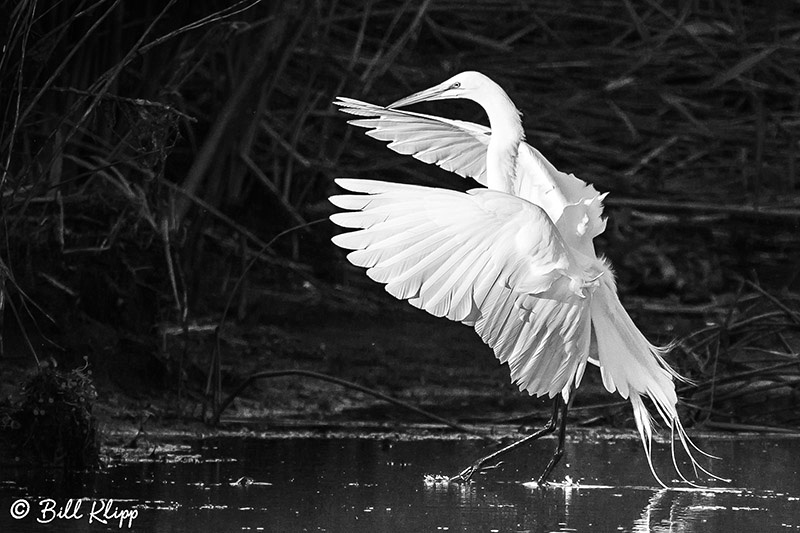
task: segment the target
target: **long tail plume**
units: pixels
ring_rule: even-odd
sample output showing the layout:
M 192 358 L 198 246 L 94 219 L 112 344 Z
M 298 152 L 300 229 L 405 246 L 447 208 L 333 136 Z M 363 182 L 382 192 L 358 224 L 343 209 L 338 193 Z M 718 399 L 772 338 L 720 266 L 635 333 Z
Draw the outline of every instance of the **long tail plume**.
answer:
M 662 485 L 666 487 L 657 474 L 652 462 L 652 448 L 654 420 L 643 401 L 643 396 L 649 397 L 659 417 L 670 430 L 672 437 L 671 450 L 674 467 L 681 479 L 694 487 L 698 485 L 688 480 L 679 469 L 675 455 L 676 436 L 690 460 L 696 477 L 699 471 L 719 481 L 730 481 L 713 474 L 697 462 L 693 451 L 712 458 L 717 458 L 702 451 L 689 439 L 677 413 L 677 398 L 673 379 L 683 379 L 664 361 L 664 354 L 670 349 L 652 345 L 637 328 L 619 300 L 612 275 L 601 277 L 600 284 L 592 295 L 591 316 L 594 334 L 597 342 L 599 364 L 604 385 L 610 392 L 617 391 L 631 402 L 635 420 L 653 477 Z

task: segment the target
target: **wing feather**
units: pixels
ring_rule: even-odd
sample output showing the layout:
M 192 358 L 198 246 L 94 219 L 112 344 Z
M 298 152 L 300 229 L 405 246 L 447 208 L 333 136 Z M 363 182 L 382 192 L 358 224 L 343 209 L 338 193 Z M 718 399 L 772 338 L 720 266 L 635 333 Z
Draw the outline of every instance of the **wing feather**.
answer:
M 351 120 L 350 124 L 369 129 L 367 135 L 376 139 L 389 142 L 388 147 L 399 153 L 412 156 L 426 163 L 433 164 L 464 177 L 472 178 L 486 187 L 486 152 L 490 137 L 490 128 L 469 122 L 449 119 L 397 109 L 391 109 L 348 98 L 340 97 L 333 101 L 343 112 L 372 118 Z
M 477 276 L 481 273 L 481 269 L 474 266 L 480 265 L 483 249 L 467 246 L 461 246 L 452 254 L 436 273 L 429 278 L 424 285 L 420 297 L 428 302 L 428 306 L 434 306 L 439 311 L 432 313 L 437 316 L 450 316 L 450 308 L 455 301 L 459 305 L 465 294 L 465 289 L 473 285 Z
M 343 112 L 368 118 L 352 119 L 351 124 L 368 129 L 367 135 L 376 139 L 389 142 L 388 147 L 397 152 L 440 167 L 464 177 L 471 177 L 486 187 L 486 157 L 491 130 L 481 125 L 397 109 L 391 109 L 348 98 L 340 97 L 334 102 Z M 522 141 L 518 153 L 514 194 L 543 208 L 569 245 L 587 255 L 592 254 L 592 239 L 604 231 L 606 223 L 602 215 L 604 194 L 600 194 L 593 186 L 571 174 L 558 171 L 537 149 Z
M 537 150 L 526 143 L 521 143 L 518 156 L 517 179 L 515 185 L 516 194 L 543 208 L 555 223 L 568 245 L 586 255 L 594 255 L 593 239 L 605 230 L 606 221 L 603 215 L 603 200 L 606 194 L 601 194 L 590 184 L 571 174 L 567 174 L 558 170 Z
M 588 353 L 589 333 L 588 301 L 578 294 L 565 289 L 579 267 L 565 245 L 556 227 L 541 208 L 523 199 L 497 191 L 478 189 L 465 192 L 364 180 L 341 179 L 336 181 L 343 188 L 366 195 L 340 195 L 330 199 L 335 205 L 355 210 L 331 216 L 334 222 L 345 227 L 361 229 L 334 237 L 334 243 L 353 251 L 347 257 L 355 265 L 365 267 L 371 278 L 384 284 L 389 293 L 437 316 L 443 316 L 472 325 L 500 360 L 509 364 L 513 380 L 524 390 L 536 395 L 566 393 Z

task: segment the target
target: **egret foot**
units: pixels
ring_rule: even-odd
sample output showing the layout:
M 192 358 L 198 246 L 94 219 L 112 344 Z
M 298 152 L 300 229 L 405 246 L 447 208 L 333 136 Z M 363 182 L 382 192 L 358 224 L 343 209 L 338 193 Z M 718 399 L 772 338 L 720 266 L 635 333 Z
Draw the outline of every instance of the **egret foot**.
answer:
M 467 483 L 471 480 L 474 475 L 482 473 L 489 470 L 495 469 L 501 466 L 503 463 L 502 461 L 490 466 L 482 466 L 486 459 L 484 458 L 477 461 L 455 476 L 450 478 L 450 482 Z

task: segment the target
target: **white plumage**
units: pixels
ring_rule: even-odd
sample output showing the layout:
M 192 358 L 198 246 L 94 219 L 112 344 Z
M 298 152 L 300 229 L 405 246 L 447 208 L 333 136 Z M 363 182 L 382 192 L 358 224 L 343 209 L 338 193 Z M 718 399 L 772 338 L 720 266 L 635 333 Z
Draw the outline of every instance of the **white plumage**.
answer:
M 559 393 L 569 394 L 571 382 L 588 351 L 590 336 L 588 325 L 589 301 L 570 288 L 594 283 L 604 265 L 580 265 L 543 210 L 520 198 L 488 189 L 477 189 L 464 193 L 448 190 L 375 181 L 339 179 L 336 183 L 350 191 L 369 194 L 331 197 L 331 201 L 339 207 L 356 211 L 334 214 L 331 219 L 340 226 L 365 229 L 336 236 L 333 243 L 353 251 L 347 257 L 354 265 L 366 267 L 369 278 L 384 284 L 390 294 L 430 313 L 473 326 L 503 362 L 508 362 L 515 382 L 530 394 L 554 396 Z M 552 357 L 552 353 L 563 353 L 563 358 Z
M 588 361 L 600 367 L 605 388 L 630 400 L 653 475 L 659 480 L 651 461 L 652 421 L 641 397 L 650 397 L 660 418 L 679 437 L 694 466 L 713 476 L 696 463 L 676 410 L 675 373 L 663 359 L 664 348 L 654 347 L 639 331 L 619 301 L 611 267 L 595 253 L 593 239 L 606 229 L 601 207 L 604 195 L 573 175 L 558 171 L 536 150 L 525 142 L 519 113 L 500 86 L 478 72 L 465 72 L 429 89 L 384 107 L 341 97 L 335 102 L 343 111 L 360 117 L 350 123 L 367 129 L 370 136 L 389 143 L 391 149 L 472 179 L 485 186 L 465 193 L 437 188 L 355 179 L 336 179 L 341 187 L 356 194 L 333 196 L 330 201 L 347 212 L 333 214 L 331 220 L 342 227 L 358 229 L 335 237 L 332 242 L 351 251 L 347 257 L 354 265 L 365 267 L 370 278 L 384 284 L 390 294 L 432 314 L 472 326 L 502 362 L 508 363 L 512 380 L 531 395 L 569 398 L 573 388 L 578 386 Z M 491 127 L 396 109 L 419 101 L 464 97 L 477 102 L 487 113 Z

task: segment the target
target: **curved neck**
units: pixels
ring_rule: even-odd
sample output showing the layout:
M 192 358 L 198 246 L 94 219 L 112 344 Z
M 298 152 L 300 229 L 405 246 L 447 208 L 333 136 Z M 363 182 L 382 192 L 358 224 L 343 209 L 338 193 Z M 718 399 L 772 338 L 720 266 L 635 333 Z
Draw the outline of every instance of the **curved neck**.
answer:
M 492 189 L 513 193 L 515 188 L 516 176 L 516 163 L 519 146 L 524 139 L 524 133 L 519 112 L 505 92 L 492 81 L 474 100 L 484 109 L 488 116 L 491 130 L 491 138 L 487 152 L 487 186 Z

